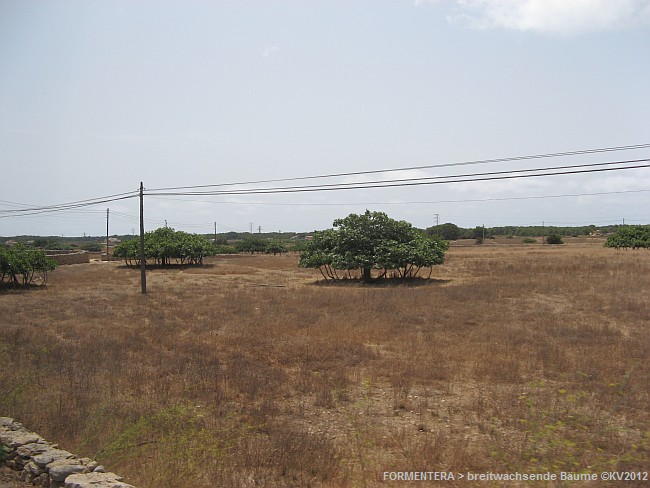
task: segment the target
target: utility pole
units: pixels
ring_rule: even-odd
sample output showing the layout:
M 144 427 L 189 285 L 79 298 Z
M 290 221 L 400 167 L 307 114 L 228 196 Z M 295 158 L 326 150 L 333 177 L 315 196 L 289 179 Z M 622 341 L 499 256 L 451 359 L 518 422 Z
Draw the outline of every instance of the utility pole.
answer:
M 543 220 L 542 223 L 542 239 L 543 239 L 542 243 L 545 244 L 545 224 Z
M 107 262 L 110 261 L 109 248 L 109 208 L 107 208 L 106 211 L 106 246 Z
M 436 225 L 437 228 L 439 225 L 439 214 L 435 213 L 437 214 L 434 214 Z
M 258 234 L 261 234 L 261 226 L 258 226 Z
M 214 225 L 214 242 L 216 246 L 217 240 L 217 223 L 215 220 Z
M 249 224 L 250 230 L 250 234 L 253 234 L 253 222 L 250 222 Z
M 144 221 L 143 198 L 143 184 L 141 181 L 140 186 L 139 194 L 140 200 L 140 259 L 141 281 L 141 290 L 142 294 L 146 294 L 146 264 L 144 248 Z

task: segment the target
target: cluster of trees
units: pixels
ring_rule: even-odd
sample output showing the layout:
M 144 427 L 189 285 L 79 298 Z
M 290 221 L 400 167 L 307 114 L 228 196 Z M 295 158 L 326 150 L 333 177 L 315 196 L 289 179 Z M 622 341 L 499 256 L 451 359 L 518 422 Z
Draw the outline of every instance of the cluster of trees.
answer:
M 619 228 L 613 235 L 609 236 L 605 244 L 605 247 L 612 247 L 618 249 L 622 248 L 625 249 L 630 248 L 634 249 L 643 248 L 650 248 L 650 225 L 633 225 Z
M 205 256 L 215 255 L 215 248 L 209 240 L 202 236 L 175 230 L 169 227 L 162 227 L 156 230 L 145 233 L 144 242 L 145 261 L 161 266 L 166 266 L 173 263 L 178 264 L 201 265 Z M 120 243 L 114 248 L 113 256 L 124 259 L 127 265 L 140 265 L 140 241 L 137 237 Z
M 287 253 L 289 250 L 287 246 L 281 241 L 277 240 L 265 240 L 260 238 L 250 237 L 236 243 L 234 248 L 236 252 L 247 253 L 266 253 L 275 255 Z
M 367 282 L 372 281 L 372 269 L 380 270 L 377 278 L 411 278 L 417 276 L 421 269 L 426 268 L 430 269 L 429 278 L 433 266 L 443 263 L 447 245 L 445 241 L 424 234 L 407 222 L 393 220 L 384 213 L 367 211 L 362 215 L 352 214 L 345 218 L 334 220 L 334 229 L 315 232 L 312 239 L 301 254 L 299 266 L 306 268 L 318 268 L 325 279 L 340 279 L 339 271 L 347 278 L 360 277 Z
M 615 225 L 602 227 L 597 227 L 594 225 L 574 227 L 538 226 L 512 226 L 486 227 L 478 226 L 474 228 L 462 228 L 452 223 L 444 223 L 427 229 L 427 233 L 441 238 L 446 240 L 469 239 L 479 239 L 498 236 L 509 236 L 534 237 L 547 235 L 570 236 L 589 235 L 596 232 L 605 233 L 610 233 L 615 231 L 619 226 Z
M 46 256 L 43 250 L 32 249 L 28 248 L 21 244 L 19 244 L 12 248 L 0 248 L 0 283 L 10 283 L 16 285 L 46 285 L 48 272 L 54 270 L 58 264 L 55 260 Z

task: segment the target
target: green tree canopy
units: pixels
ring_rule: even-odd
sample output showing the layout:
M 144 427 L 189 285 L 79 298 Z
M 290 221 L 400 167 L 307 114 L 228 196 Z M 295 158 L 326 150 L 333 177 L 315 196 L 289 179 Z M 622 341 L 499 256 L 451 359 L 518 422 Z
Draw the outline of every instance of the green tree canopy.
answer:
M 178 264 L 202 265 L 204 256 L 209 256 L 215 254 L 215 248 L 205 237 L 180 231 L 167 227 L 162 227 L 144 234 L 145 260 L 152 261 L 158 265 L 165 266 L 174 262 Z M 140 259 L 139 238 L 125 241 L 116 246 L 113 252 L 113 256 L 124 259 L 128 265 L 139 265 Z
M 460 239 L 461 235 L 461 229 L 456 225 L 452 223 L 445 223 L 426 229 L 430 236 L 431 235 L 436 236 L 448 241 Z
M 262 253 L 266 252 L 267 247 L 267 243 L 265 240 L 258 237 L 249 237 L 245 239 L 236 243 L 235 248 L 237 252 L 244 253 Z
M 617 249 L 623 248 L 625 249 L 630 248 L 634 249 L 643 248 L 650 248 L 650 225 L 632 225 L 630 226 L 620 227 L 614 234 L 608 237 L 604 246 L 607 247 L 613 247 Z
M 47 273 L 55 269 L 58 264 L 55 260 L 46 256 L 42 250 L 30 249 L 21 244 L 19 244 L 12 248 L 0 248 L 0 283 L 5 282 L 17 285 L 28 285 L 33 284 L 44 285 L 47 280 Z
M 326 279 L 339 277 L 338 271 L 346 271 L 348 276 L 359 275 L 367 282 L 372 280 L 372 269 L 380 270 L 379 277 L 398 277 L 402 278 L 415 277 L 422 268 L 430 268 L 443 262 L 447 244 L 434 237 L 428 237 L 405 221 L 397 221 L 380 212 L 371 212 L 367 210 L 363 215 L 352 214 L 345 218 L 334 220 L 334 229 L 316 232 L 302 253 L 299 265 L 306 268 L 318 268 Z

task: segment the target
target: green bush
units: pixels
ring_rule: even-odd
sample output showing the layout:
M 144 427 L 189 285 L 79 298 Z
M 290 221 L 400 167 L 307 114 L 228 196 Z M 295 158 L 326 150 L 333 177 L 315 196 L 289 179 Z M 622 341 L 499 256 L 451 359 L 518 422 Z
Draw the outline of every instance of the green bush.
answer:
M 525 238 L 521 241 L 524 243 L 529 244 L 536 243 L 537 241 L 536 239 L 530 238 Z
M 221 244 L 217 244 L 213 246 L 214 255 L 215 254 L 235 254 L 238 252 L 237 251 L 233 246 Z
M 274 241 L 270 241 L 266 244 L 265 251 L 267 253 L 275 255 L 278 254 L 284 254 L 288 252 L 287 246 L 283 242 L 276 240 L 272 240 Z
M 237 252 L 244 253 L 262 253 L 266 252 L 267 246 L 267 242 L 260 238 L 254 237 L 250 237 L 236 243 L 235 248 Z
M 551 234 L 547 236 L 546 241 L 547 244 L 556 245 L 563 244 L 563 240 L 559 234 Z
M 102 252 L 105 248 L 102 244 L 96 243 L 86 243 L 81 246 L 82 250 L 90 252 Z

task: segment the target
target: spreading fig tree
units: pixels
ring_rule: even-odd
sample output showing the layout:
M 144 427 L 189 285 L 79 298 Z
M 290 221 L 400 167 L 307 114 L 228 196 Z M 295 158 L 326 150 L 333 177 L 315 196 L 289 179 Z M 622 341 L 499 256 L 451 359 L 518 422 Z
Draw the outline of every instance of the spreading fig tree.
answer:
M 615 233 L 609 236 L 605 244 L 605 247 L 613 247 L 617 249 L 623 248 L 624 249 L 630 248 L 634 249 L 645 248 L 650 248 L 650 225 L 632 225 L 619 228 Z
M 217 249 L 205 237 L 180 231 L 167 227 L 162 227 L 153 231 L 145 233 L 144 243 L 145 259 L 148 263 L 152 262 L 160 266 L 166 266 L 173 263 L 195 265 L 201 265 L 205 256 L 213 255 Z M 113 252 L 114 256 L 125 260 L 128 265 L 140 265 L 140 254 L 139 239 L 135 238 L 123 242 L 116 246 Z
M 58 264 L 55 260 L 45 255 L 44 251 L 36 249 L 31 249 L 19 244 L 12 248 L 0 248 L 0 283 L 5 282 L 14 285 L 44 285 L 47 281 L 47 273 L 55 269 Z
M 333 222 L 333 229 L 316 232 L 301 255 L 299 267 L 319 269 L 325 279 L 335 279 L 345 276 L 349 277 L 360 276 L 366 282 L 373 281 L 372 270 L 379 270 L 377 278 L 411 278 L 417 276 L 421 269 L 429 269 L 429 276 L 434 265 L 443 264 L 447 243 L 435 237 L 427 236 L 407 222 L 391 219 L 383 212 L 371 212 L 367 210 L 363 215 L 353 214 Z

